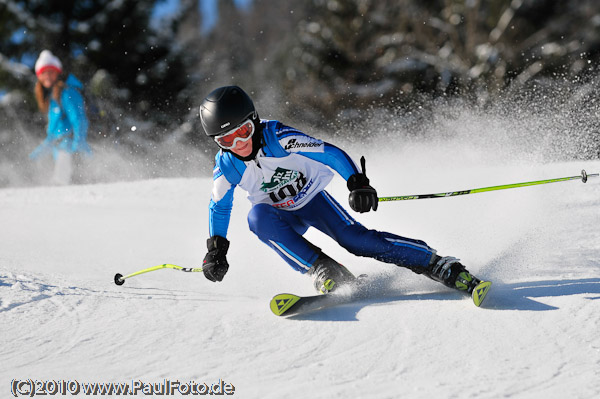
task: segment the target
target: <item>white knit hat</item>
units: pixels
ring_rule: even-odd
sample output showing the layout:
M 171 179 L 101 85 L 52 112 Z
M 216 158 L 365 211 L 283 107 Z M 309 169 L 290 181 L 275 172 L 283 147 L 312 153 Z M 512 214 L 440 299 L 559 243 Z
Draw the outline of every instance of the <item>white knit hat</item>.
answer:
M 43 71 L 49 69 L 54 69 L 61 73 L 62 71 L 62 65 L 61 61 L 48 50 L 43 50 L 40 54 L 35 64 L 35 72 L 38 77 Z

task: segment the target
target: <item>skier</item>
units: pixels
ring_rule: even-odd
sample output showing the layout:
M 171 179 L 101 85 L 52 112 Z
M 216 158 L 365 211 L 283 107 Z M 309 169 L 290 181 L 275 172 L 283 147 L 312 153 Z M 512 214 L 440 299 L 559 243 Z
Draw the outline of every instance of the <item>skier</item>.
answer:
M 35 64 L 35 72 L 38 79 L 34 91 L 39 110 L 47 115 L 48 121 L 46 132 L 48 137 L 30 154 L 30 159 L 36 159 L 45 154 L 52 154 L 55 164 L 52 180 L 52 184 L 65 185 L 71 183 L 73 174 L 73 155 L 78 153 L 91 154 L 91 150 L 86 140 L 88 127 L 88 120 L 86 115 L 83 97 L 80 91 L 83 87 L 80 81 L 70 73 L 66 78 L 61 76 L 63 69 L 61 61 L 48 50 L 43 50 Z
M 322 293 L 328 293 L 355 280 L 355 276 L 345 267 L 328 256 L 318 247 L 302 237 L 309 227 L 314 227 L 331 237 L 351 253 L 408 268 L 414 272 L 425 275 L 447 286 L 469 293 L 479 282 L 455 257 L 441 257 L 423 241 L 368 229 L 356 221 L 325 189 L 333 176 L 332 169 L 348 182 L 350 208 L 359 213 L 377 210 L 378 198 L 365 173 L 365 160 L 361 158 L 362 172 L 344 151 L 333 145 L 311 137 L 276 120 L 260 120 L 251 98 L 238 86 L 226 86 L 214 90 L 203 100 L 199 111 L 202 125 L 207 135 L 214 139 L 220 150 L 216 155 L 213 176 L 214 183 L 209 208 L 209 237 L 207 244 L 208 252 L 203 261 L 203 274 L 212 282 L 222 281 L 229 267 L 226 257 L 230 244 L 226 237 L 232 208 L 234 187 L 239 186 L 248 192 L 252 207 L 248 216 L 249 229 L 262 241 L 273 249 L 295 270 L 312 276 L 316 290 Z

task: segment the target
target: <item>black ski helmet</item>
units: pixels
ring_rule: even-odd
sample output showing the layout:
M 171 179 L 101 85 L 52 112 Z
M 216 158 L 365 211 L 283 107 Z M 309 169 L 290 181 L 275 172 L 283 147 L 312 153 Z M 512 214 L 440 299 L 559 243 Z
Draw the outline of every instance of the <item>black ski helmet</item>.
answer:
M 211 137 L 224 133 L 240 125 L 246 120 L 250 118 L 254 123 L 256 128 L 258 128 L 258 117 L 252 99 L 239 86 L 224 86 L 214 90 L 203 100 L 199 110 L 201 122 L 206 134 Z

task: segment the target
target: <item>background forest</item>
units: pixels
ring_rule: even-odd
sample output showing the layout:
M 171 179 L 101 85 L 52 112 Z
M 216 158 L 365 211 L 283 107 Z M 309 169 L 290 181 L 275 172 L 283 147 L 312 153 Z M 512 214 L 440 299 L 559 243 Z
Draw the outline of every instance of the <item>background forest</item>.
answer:
M 534 142 L 553 130 L 552 141 L 572 143 L 568 146 L 555 145 L 554 158 L 597 159 L 600 155 L 600 134 L 598 130 L 598 63 L 600 56 L 600 2 L 593 0 L 251 0 L 241 2 L 223 0 L 0 0 L 0 187 L 38 184 L 45 165 L 34 165 L 26 156 L 44 136 L 45 117 L 37 111 L 33 97 L 35 78 L 33 66 L 40 51 L 47 48 L 59 56 L 67 69 L 85 83 L 91 123 L 89 139 L 95 150 L 95 168 L 90 168 L 86 181 L 101 181 L 117 179 L 196 175 L 211 170 L 215 146 L 205 137 L 198 120 L 198 105 L 211 90 L 222 85 L 237 84 L 253 95 L 261 117 L 278 119 L 320 137 L 365 143 L 374 135 L 420 135 L 431 132 L 441 109 L 508 112 L 547 121 L 547 132 L 536 132 Z M 460 118 L 460 113 L 452 112 L 451 118 Z

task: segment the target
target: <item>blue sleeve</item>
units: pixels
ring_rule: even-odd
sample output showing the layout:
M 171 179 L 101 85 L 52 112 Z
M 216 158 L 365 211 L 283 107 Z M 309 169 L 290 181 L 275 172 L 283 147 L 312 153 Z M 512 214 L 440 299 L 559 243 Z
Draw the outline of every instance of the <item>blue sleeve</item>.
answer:
M 233 195 L 235 187 L 232 185 L 223 198 L 216 202 L 211 198 L 209 206 L 209 234 L 211 237 L 217 235 L 226 238 L 233 204 Z
M 360 171 L 355 163 L 345 151 L 331 144 L 324 142 L 324 152 L 298 152 L 299 154 L 324 164 L 330 167 L 336 171 L 346 180 L 352 175 L 360 172 Z
M 30 159 L 35 160 L 43 156 L 52 152 L 52 139 L 48 136 L 44 141 L 33 150 L 29 155 Z
M 82 96 L 77 89 L 70 88 L 62 91 L 61 100 L 62 106 L 73 130 L 71 150 L 73 152 L 81 151 L 90 152 L 86 139 L 89 123 L 86 114 L 84 101 Z
M 209 208 L 209 232 L 210 236 L 218 235 L 226 238 L 233 204 L 234 192 L 235 188 L 240 181 L 245 167 L 245 164 L 235 158 L 229 153 L 218 152 L 215 157 L 215 166 L 213 170 L 213 186 Z

